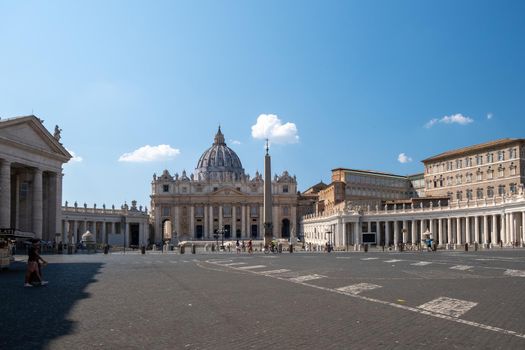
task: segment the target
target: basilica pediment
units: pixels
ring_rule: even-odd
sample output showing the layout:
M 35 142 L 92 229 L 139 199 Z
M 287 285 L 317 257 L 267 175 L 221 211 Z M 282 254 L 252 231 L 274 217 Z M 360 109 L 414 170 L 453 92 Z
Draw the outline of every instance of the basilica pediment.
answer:
M 0 143 L 11 144 L 33 152 L 42 153 L 60 158 L 66 163 L 71 157 L 69 153 L 55 137 L 45 128 L 40 120 L 34 116 L 27 116 L 0 120 Z
M 221 188 L 211 193 L 212 196 L 223 196 L 244 195 L 244 193 L 234 188 Z

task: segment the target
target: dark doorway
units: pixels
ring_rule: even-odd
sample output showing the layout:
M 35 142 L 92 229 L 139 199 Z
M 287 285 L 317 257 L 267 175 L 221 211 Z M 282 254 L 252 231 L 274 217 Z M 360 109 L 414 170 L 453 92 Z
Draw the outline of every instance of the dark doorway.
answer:
M 231 226 L 229 225 L 224 225 L 224 231 L 225 229 L 224 238 L 226 239 L 230 239 L 231 237 Z
M 236 231 L 236 238 L 240 239 L 241 237 L 241 231 L 242 230 L 238 229 Z
M 202 239 L 203 237 L 203 226 L 201 225 L 197 225 L 196 228 L 196 238 L 198 239 Z
M 130 246 L 139 246 L 139 232 L 140 232 L 139 228 L 139 224 L 135 223 L 131 223 L 129 226 L 130 230 Z
M 290 238 L 290 223 L 289 219 L 286 219 L 286 218 L 282 220 L 282 231 L 281 229 L 282 238 Z
M 256 238 L 258 237 L 258 225 L 251 225 L 251 237 L 255 239 Z

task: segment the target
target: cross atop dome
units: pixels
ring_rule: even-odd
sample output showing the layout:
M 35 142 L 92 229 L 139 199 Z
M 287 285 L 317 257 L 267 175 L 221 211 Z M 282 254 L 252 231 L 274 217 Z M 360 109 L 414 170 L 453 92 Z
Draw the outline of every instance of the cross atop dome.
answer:
M 222 134 L 220 125 L 219 124 L 218 131 L 215 136 L 214 141 L 214 145 L 226 145 L 224 137 L 224 135 Z

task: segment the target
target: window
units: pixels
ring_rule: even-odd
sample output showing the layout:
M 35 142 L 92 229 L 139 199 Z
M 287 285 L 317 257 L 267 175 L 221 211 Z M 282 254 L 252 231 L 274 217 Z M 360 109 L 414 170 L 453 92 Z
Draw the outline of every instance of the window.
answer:
M 250 208 L 250 213 L 251 217 L 257 217 L 258 215 L 258 207 L 255 205 L 251 205 Z
M 169 192 L 169 185 L 165 184 L 163 186 L 163 192 Z
M 483 190 L 482 188 L 478 188 L 476 193 L 476 197 L 479 199 L 482 199 L 483 197 Z
M 182 193 L 187 193 L 187 188 L 185 187 L 182 188 Z
M 469 189 L 466 191 L 466 195 L 468 200 L 472 200 L 472 191 L 473 190 Z
M 487 179 L 493 179 L 493 175 L 494 171 L 489 167 L 489 170 L 487 172 Z
M 457 160 L 456 161 L 456 168 L 458 169 L 462 168 L 462 161 L 463 160 L 459 159 Z
M 487 163 L 492 163 L 493 161 L 493 153 L 488 153 L 487 156 Z
M 282 189 L 283 193 L 288 193 L 289 187 L 288 189 L 288 185 L 283 185 Z
M 498 176 L 500 177 L 504 177 L 504 168 L 500 166 L 498 169 Z
M 223 217 L 231 217 L 232 211 L 232 209 L 230 205 L 224 205 L 223 208 Z
M 288 216 L 289 214 L 289 207 L 287 206 L 283 206 L 283 214 L 284 216 Z
M 195 209 L 195 216 L 198 217 L 203 217 L 204 215 L 204 207 L 202 206 L 197 206 Z
M 482 178 L 483 174 L 480 169 L 478 169 L 477 174 L 477 181 L 482 181 Z
M 505 152 L 503 151 L 498 151 L 498 161 L 503 161 L 505 157 L 504 156 Z
M 462 199 L 462 191 L 457 191 L 456 194 L 456 199 L 461 201 Z
M 162 207 L 162 216 L 170 216 L 170 207 Z
M 511 194 L 516 194 L 517 192 L 517 187 L 515 183 L 511 183 L 510 185 L 509 183 L 509 189 Z
M 452 192 L 447 192 L 447 196 L 450 198 L 452 198 L 453 194 Z
M 466 166 L 468 167 L 472 166 L 472 159 L 473 158 L 469 157 L 465 159 Z
M 510 175 L 516 175 L 516 165 L 515 167 L 514 163 L 511 163 L 509 170 L 510 168 Z
M 481 155 L 477 155 L 479 156 L 476 156 L 476 164 L 478 165 L 482 165 L 483 163 L 483 157 Z
M 513 149 L 510 149 L 509 152 L 509 159 L 515 159 L 517 156 L 517 151 L 514 147 Z
M 498 188 L 498 194 L 501 196 L 505 195 L 505 185 L 499 185 Z
M 487 189 L 487 197 L 490 198 L 494 197 L 494 187 L 490 186 Z
M 472 173 L 467 173 L 466 176 L 466 182 L 470 182 L 468 183 L 472 182 Z
M 218 190 L 218 187 L 213 187 L 213 190 L 214 192 Z

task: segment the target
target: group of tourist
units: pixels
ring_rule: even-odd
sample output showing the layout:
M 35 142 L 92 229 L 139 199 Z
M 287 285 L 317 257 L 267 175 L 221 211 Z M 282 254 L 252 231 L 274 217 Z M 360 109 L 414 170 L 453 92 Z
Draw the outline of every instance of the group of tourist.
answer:
M 36 285 L 45 285 L 49 283 L 43 280 L 42 275 L 42 267 L 48 264 L 39 254 L 40 250 L 40 240 L 34 238 L 31 242 L 28 252 L 28 260 L 26 272 L 25 276 L 24 287 L 32 287 Z

